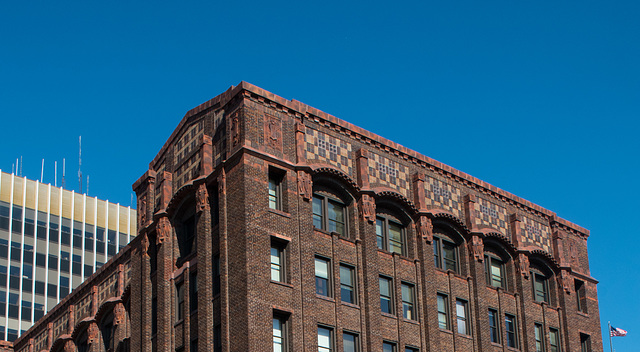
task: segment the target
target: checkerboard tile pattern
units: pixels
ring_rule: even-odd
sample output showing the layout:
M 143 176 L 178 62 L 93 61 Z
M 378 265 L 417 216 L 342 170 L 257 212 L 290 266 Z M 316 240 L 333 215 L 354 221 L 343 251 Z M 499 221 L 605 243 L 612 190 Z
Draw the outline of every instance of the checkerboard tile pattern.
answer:
M 307 127 L 305 136 L 306 152 L 306 156 L 308 161 L 314 160 L 318 162 L 329 164 L 336 167 L 350 176 L 354 177 L 353 163 L 350 157 L 352 150 L 352 145 L 349 143 L 313 129 Z
M 401 194 L 410 199 L 409 180 L 409 169 L 403 165 L 374 153 L 370 153 L 370 157 L 368 162 L 369 170 L 369 180 L 370 184 L 379 184 L 396 190 Z
M 449 211 L 457 217 L 462 218 L 462 197 L 460 189 L 437 179 L 427 176 L 425 179 L 425 186 L 426 204 L 431 208 L 441 208 Z
M 505 235 L 509 234 L 507 223 L 508 216 L 507 215 L 507 208 L 500 206 L 478 196 L 476 204 L 474 202 L 475 216 L 475 220 L 476 226 L 486 226 L 491 227 L 497 230 L 501 233 Z
M 552 254 L 551 237 L 551 232 L 549 226 L 539 222 L 531 219 L 528 217 L 523 217 L 523 221 L 520 222 L 522 238 L 522 241 L 535 245 L 539 247 L 548 253 Z

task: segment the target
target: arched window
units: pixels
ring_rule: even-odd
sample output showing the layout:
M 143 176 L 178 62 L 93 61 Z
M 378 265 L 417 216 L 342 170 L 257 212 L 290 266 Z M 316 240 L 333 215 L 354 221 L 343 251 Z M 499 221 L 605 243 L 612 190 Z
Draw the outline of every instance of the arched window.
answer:
M 179 247 L 180 252 L 180 256 L 184 258 L 195 251 L 196 225 L 195 202 L 193 196 L 184 201 L 174 219 L 174 224 Z
M 551 302 L 551 289 L 550 280 L 553 275 L 551 271 L 546 267 L 540 264 L 536 264 L 532 263 L 531 268 L 531 272 L 532 292 L 534 300 L 538 302 L 544 302 L 550 304 Z
M 324 177 L 320 177 L 314 180 L 312 208 L 313 212 L 313 224 L 315 228 L 330 232 L 334 232 L 344 237 L 349 237 L 349 228 L 348 224 L 349 214 L 349 209 L 352 199 L 348 192 L 338 183 Z
M 105 348 L 105 351 L 109 352 L 110 351 L 114 351 L 115 347 L 115 327 L 113 323 L 113 316 L 114 315 L 110 314 L 105 317 L 101 320 L 100 328 L 102 336 L 103 343 Z
M 459 245 L 462 241 L 460 236 L 451 229 L 443 227 L 434 227 L 433 241 L 434 261 L 436 267 L 443 270 L 451 270 L 457 273 L 460 273 L 459 252 Z
M 489 245 L 485 245 L 484 251 L 485 271 L 486 281 L 487 285 L 494 287 L 499 287 L 505 289 L 508 287 L 507 272 L 506 264 L 508 261 L 508 256 L 501 250 L 494 246 Z
M 409 251 L 408 252 L 406 229 L 409 219 L 404 213 L 397 211 L 393 211 L 383 204 L 377 206 L 376 215 L 376 227 L 377 247 L 383 250 L 407 256 Z

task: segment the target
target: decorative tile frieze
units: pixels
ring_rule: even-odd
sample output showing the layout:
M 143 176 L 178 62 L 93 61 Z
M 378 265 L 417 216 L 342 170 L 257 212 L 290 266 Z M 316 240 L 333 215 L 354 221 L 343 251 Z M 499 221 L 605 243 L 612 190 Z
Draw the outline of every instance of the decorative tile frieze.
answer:
M 520 222 L 521 230 L 522 241 L 526 243 L 534 245 L 539 247 L 543 250 L 551 254 L 552 254 L 551 237 L 551 230 L 549 226 L 542 223 L 534 220 L 524 215 L 523 220 Z
M 350 157 L 352 150 L 352 145 L 349 143 L 313 129 L 307 127 L 305 135 L 306 153 L 306 158 L 309 163 L 325 163 L 333 166 L 344 172 L 353 178 L 353 164 Z
M 401 194 L 408 198 L 410 197 L 409 189 L 410 185 L 409 171 L 408 168 L 399 163 L 393 161 L 375 153 L 371 153 L 368 161 L 369 171 L 369 181 L 372 186 L 379 185 L 385 186 L 396 190 Z
M 506 208 L 491 202 L 479 196 L 474 204 L 475 216 L 475 225 L 479 227 L 490 227 L 495 229 L 506 236 L 509 232 L 507 222 L 508 217 Z
M 460 189 L 449 184 L 432 177 L 426 176 L 424 184 L 425 186 L 425 191 L 426 203 L 429 208 L 440 208 L 451 212 L 455 217 L 461 217 L 462 213 L 462 197 Z

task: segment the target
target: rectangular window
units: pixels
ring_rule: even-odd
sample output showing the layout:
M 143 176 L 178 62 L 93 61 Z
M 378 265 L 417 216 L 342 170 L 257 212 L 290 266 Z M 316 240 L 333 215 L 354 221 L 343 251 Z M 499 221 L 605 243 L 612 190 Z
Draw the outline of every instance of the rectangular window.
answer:
M 580 333 L 581 347 L 581 352 L 591 352 L 591 345 L 590 336 L 586 334 Z
M 543 332 L 542 325 L 540 324 L 535 324 L 535 332 L 534 330 L 535 336 L 535 342 L 536 352 L 544 352 L 544 347 Z
M 176 286 L 176 317 L 178 321 L 180 321 L 184 319 L 184 284 L 183 282 L 179 282 Z
M 282 193 L 282 187 L 283 175 L 282 173 L 278 173 L 274 170 L 269 170 L 269 183 L 268 192 L 269 208 L 279 210 L 283 210 Z
M 190 293 L 189 299 L 190 299 L 189 303 L 191 312 L 196 311 L 198 308 L 198 286 L 197 273 L 195 272 L 190 274 L 190 279 L 189 283 Z
M 215 255 L 213 258 L 213 263 L 212 267 L 213 275 L 212 281 L 214 282 L 212 283 L 213 289 L 213 295 L 215 296 L 219 294 L 220 292 L 220 284 L 221 280 L 220 275 L 220 259 L 219 255 Z
M 217 324 L 214 328 L 213 337 L 213 352 L 222 352 L 222 341 L 221 334 L 222 336 L 221 330 L 221 326 Z M 285 348 L 281 351 L 286 351 L 286 344 L 284 344 Z
M 343 352 L 357 352 L 359 351 L 359 347 L 358 334 L 347 332 L 343 332 Z
M 458 299 L 456 302 L 457 327 L 458 334 L 469 335 L 468 314 L 468 305 L 467 301 L 462 300 Z
M 331 297 L 330 281 L 330 269 L 329 260 L 319 257 L 315 257 L 315 268 L 316 290 L 316 294 L 327 297 Z
M 415 303 L 415 292 L 414 285 L 406 283 L 402 283 L 401 286 L 402 299 L 403 313 L 403 318 L 411 320 L 416 320 Z
M 533 283 L 534 297 L 536 301 L 549 303 L 547 280 L 545 276 L 541 274 L 536 272 L 532 272 Z
M 396 344 L 392 342 L 383 341 L 383 352 L 396 352 Z
M 354 267 L 342 264 L 340 266 L 340 294 L 342 302 L 356 304 L 355 276 L 355 269 Z
M 550 328 L 549 332 L 549 336 L 550 352 L 561 352 L 560 344 L 559 339 L 559 332 L 558 330 L 554 328 Z
M 485 255 L 485 268 L 486 278 L 487 284 L 491 286 L 496 287 L 506 288 L 505 272 L 504 263 L 503 261 L 497 258 L 492 255 Z
M 380 300 L 381 310 L 383 313 L 392 314 L 394 313 L 393 305 L 392 286 L 392 280 L 389 278 L 380 276 L 379 279 Z
M 347 235 L 346 226 L 346 216 L 345 218 L 346 210 L 345 205 L 341 202 L 322 194 L 314 193 L 312 206 L 314 227 L 329 232 L 335 232 L 343 236 Z
M 449 322 L 448 318 L 449 314 L 448 300 L 448 296 L 443 294 L 437 294 L 437 298 L 438 320 L 439 328 L 449 330 Z
M 587 305 L 586 292 L 586 287 L 584 282 L 579 280 L 575 280 L 575 288 L 577 303 L 578 311 L 579 311 L 583 313 L 588 313 Z
M 489 321 L 490 335 L 490 339 L 492 343 L 500 343 L 500 337 L 498 323 L 498 318 L 497 311 L 493 309 L 489 309 L 488 312 Z
M 506 341 L 508 347 L 516 348 L 518 347 L 517 330 L 517 324 L 515 316 L 509 314 L 505 314 L 505 321 Z
M 418 348 L 406 346 L 405 348 L 405 352 L 419 352 L 419 349 Z
M 272 322 L 273 328 L 273 352 L 286 352 L 287 350 L 288 338 L 286 319 L 283 317 L 278 315 L 274 315 Z
M 279 241 L 274 241 L 272 238 L 271 245 L 271 280 L 281 282 L 286 282 L 285 257 L 285 253 L 286 243 Z
M 318 352 L 330 352 L 334 351 L 333 342 L 333 329 L 326 327 L 322 326 L 318 326 Z

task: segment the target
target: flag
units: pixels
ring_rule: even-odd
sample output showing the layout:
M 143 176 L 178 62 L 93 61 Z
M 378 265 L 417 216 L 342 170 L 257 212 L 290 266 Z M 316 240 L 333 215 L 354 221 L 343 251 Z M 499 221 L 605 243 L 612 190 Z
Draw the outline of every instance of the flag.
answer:
M 622 329 L 611 326 L 610 329 L 610 336 L 613 337 L 618 336 L 622 337 L 627 335 L 627 331 Z

